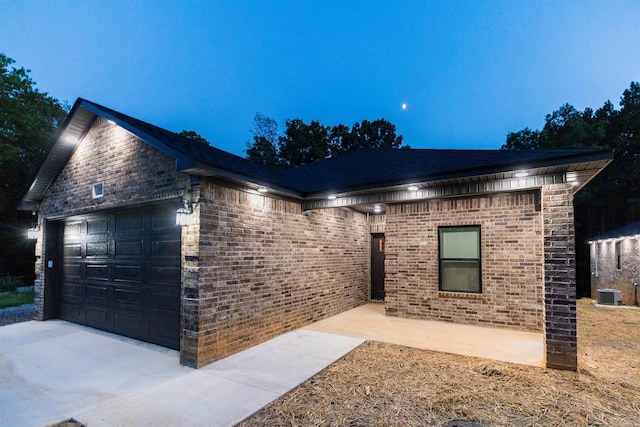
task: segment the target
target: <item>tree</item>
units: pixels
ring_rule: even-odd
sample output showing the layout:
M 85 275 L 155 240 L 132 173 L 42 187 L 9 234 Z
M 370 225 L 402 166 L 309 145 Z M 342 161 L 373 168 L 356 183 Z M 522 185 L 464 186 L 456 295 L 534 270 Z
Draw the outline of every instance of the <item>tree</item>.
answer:
M 352 149 L 367 148 L 398 148 L 401 146 L 403 137 L 395 134 L 396 126 L 383 118 L 372 121 L 363 120 L 361 124 L 356 122 L 351 129 L 351 133 L 353 146 L 348 148 Z
M 30 69 L 12 67 L 14 60 L 0 53 L 0 195 L 0 271 L 0 276 L 8 274 L 25 277 L 28 281 L 33 279 L 33 243 L 26 241 L 26 230 L 33 219 L 30 214 L 16 211 L 16 207 L 31 178 L 32 173 L 42 161 L 52 142 L 58 127 L 64 119 L 69 106 L 35 88 L 35 82 L 29 77 Z
M 286 126 L 285 135 L 279 138 L 278 145 L 278 152 L 282 165 L 287 168 L 303 165 L 322 159 L 330 155 L 329 148 L 329 141 L 330 129 L 322 125 L 317 121 L 313 121 L 307 125 L 301 119 L 286 120 Z
M 506 143 L 501 148 L 505 150 L 534 150 L 540 148 L 541 138 L 540 132 L 536 130 L 532 130 L 528 128 L 522 130 L 517 132 L 509 132 L 506 139 Z
M 194 131 L 188 130 L 184 130 L 179 133 L 179 135 L 180 135 L 200 143 L 202 143 L 206 145 L 210 145 L 210 142 L 200 135 Z
M 278 168 L 287 168 L 307 164 L 328 157 L 363 148 L 402 148 L 402 136 L 396 134 L 396 126 L 384 119 L 378 119 L 373 121 L 363 120 L 361 124 L 357 122 L 350 128 L 342 123 L 331 127 L 324 126 L 315 120 L 307 124 L 300 119 L 286 120 L 286 129 L 284 135 L 278 137 L 277 122 L 257 112 L 254 121 L 253 141 L 247 143 L 246 155 L 248 159 L 266 166 Z
M 545 125 L 541 131 L 526 129 L 508 134 L 502 149 L 600 149 L 614 151 L 614 161 L 581 191 L 575 196 L 574 203 L 576 237 L 577 283 L 583 294 L 589 293 L 589 248 L 584 243 L 589 239 L 603 233 L 636 221 L 640 220 L 640 83 L 632 82 L 622 95 L 618 111 L 609 100 L 594 112 L 590 107 L 581 112 L 569 104 L 565 104 L 545 117 Z
M 277 148 L 278 138 L 278 126 L 276 121 L 258 112 L 254 116 L 253 142 L 247 142 L 247 147 L 245 152 L 248 159 L 264 166 L 275 168 L 280 168 L 280 162 Z

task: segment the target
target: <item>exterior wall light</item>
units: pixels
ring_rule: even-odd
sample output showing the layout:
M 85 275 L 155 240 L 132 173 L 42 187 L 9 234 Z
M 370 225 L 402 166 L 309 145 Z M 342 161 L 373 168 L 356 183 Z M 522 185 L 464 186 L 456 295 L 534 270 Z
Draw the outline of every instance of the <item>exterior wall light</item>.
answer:
M 408 192 L 409 191 L 413 191 L 412 192 L 418 191 L 419 187 L 416 185 L 411 185 L 407 187 Z
M 33 226 L 28 229 L 27 234 L 27 239 L 31 240 L 35 240 L 38 238 L 40 230 L 36 223 Z
M 330 200 L 334 200 L 338 197 L 334 195 L 333 195 L 329 195 L 328 198 Z
M 187 226 L 192 225 L 196 222 L 193 213 L 193 209 L 191 203 L 189 202 L 182 207 L 176 210 L 176 225 L 183 226 Z

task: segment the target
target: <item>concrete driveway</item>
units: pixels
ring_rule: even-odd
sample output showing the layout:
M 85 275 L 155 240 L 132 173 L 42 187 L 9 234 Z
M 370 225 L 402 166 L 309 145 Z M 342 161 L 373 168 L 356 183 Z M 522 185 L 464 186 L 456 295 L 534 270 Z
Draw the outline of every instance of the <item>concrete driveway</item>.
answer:
M 180 366 L 178 352 L 62 321 L 33 321 L 0 327 L 0 426 L 43 426 L 72 418 L 92 427 L 103 426 L 178 426 L 227 426 L 235 424 L 320 371 L 362 343 L 364 339 L 302 329 L 281 336 L 198 370 Z

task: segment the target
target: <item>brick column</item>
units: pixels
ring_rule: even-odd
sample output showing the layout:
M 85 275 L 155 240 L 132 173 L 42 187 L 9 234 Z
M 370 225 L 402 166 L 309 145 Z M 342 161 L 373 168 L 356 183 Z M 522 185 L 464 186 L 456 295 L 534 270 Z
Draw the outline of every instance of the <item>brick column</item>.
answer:
M 545 186 L 541 189 L 543 217 L 544 255 L 544 274 L 545 360 L 547 368 L 570 370 L 577 370 L 576 298 L 575 269 L 575 238 L 573 208 L 573 196 L 570 184 L 554 184 Z
M 200 305 L 199 301 L 200 271 L 200 249 L 201 209 L 199 205 L 195 205 L 193 214 L 194 224 L 182 227 L 181 261 L 182 269 L 181 312 L 181 328 L 180 361 L 183 365 L 195 368 L 200 367 L 199 352 L 200 328 Z M 190 196 L 194 201 L 199 199 L 200 189 L 197 185 Z

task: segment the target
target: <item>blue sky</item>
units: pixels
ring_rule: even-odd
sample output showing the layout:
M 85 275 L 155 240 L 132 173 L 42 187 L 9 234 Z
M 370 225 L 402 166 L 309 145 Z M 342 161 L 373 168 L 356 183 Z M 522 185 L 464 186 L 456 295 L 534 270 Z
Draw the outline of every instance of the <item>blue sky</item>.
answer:
M 79 96 L 173 131 L 195 130 L 219 148 L 241 156 L 250 138 L 256 111 L 275 119 L 283 131 L 285 119 L 317 120 L 327 126 L 383 117 L 395 123 L 405 142 L 415 148 L 499 148 L 509 131 L 542 127 L 545 115 L 567 102 L 581 110 L 587 107 L 598 108 L 609 98 L 616 106 L 623 91 L 640 78 L 640 1 L 138 1 L 0 1 L 0 51 L 17 61 L 17 65 L 30 69 L 39 89 L 72 104 Z

